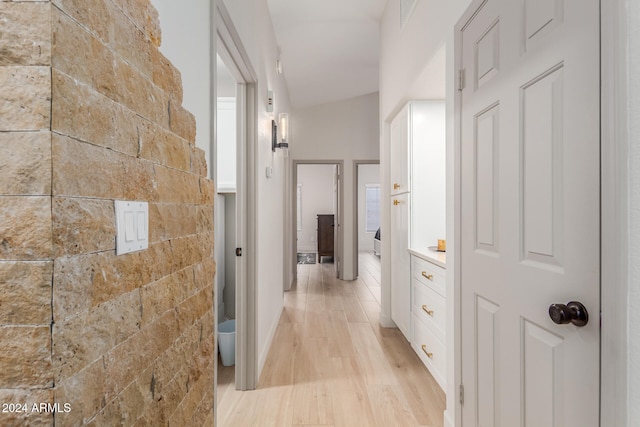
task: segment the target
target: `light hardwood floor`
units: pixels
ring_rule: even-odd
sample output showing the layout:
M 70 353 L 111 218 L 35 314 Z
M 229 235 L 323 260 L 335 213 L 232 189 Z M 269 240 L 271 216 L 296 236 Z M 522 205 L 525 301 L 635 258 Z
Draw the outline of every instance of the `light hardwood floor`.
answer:
M 285 293 L 284 309 L 256 391 L 239 392 L 233 388 L 233 368 L 218 367 L 217 418 L 219 427 L 276 426 L 441 426 L 446 397 L 397 328 L 387 329 L 379 326 L 380 299 L 380 261 L 370 253 L 360 253 L 360 277 L 355 281 L 344 281 L 334 278 L 333 264 L 298 265 L 298 284 L 289 292 Z

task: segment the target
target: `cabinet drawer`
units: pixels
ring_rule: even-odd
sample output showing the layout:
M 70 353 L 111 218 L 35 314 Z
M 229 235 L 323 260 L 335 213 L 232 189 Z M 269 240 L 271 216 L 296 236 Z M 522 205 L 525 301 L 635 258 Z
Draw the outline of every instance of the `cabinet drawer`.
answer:
M 446 296 L 446 289 L 445 270 L 435 265 L 414 256 L 412 256 L 412 277 L 429 287 L 439 294 L 444 297 Z
M 439 340 L 428 326 L 414 314 L 413 317 L 413 335 L 412 346 L 420 358 L 441 387 L 445 390 L 446 384 L 445 380 L 446 366 L 446 356 L 445 345 Z
M 419 318 L 434 329 L 440 340 L 444 341 L 446 331 L 445 298 L 437 293 L 430 287 L 426 286 L 421 282 L 414 278 L 412 279 L 413 305 L 413 311 L 416 315 Z

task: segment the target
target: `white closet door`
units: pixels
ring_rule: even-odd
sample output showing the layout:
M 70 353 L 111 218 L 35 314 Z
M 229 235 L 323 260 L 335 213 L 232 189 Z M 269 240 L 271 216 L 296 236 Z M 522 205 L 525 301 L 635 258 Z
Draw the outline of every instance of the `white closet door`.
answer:
M 464 388 L 463 426 L 510 427 L 599 426 L 600 277 L 599 118 L 599 0 L 489 0 L 475 2 L 458 26 L 462 49 L 460 58 L 464 72 L 464 88 L 461 95 L 461 231 L 462 376 Z M 582 302 L 591 316 L 586 326 L 553 323 L 549 313 L 551 303 Z

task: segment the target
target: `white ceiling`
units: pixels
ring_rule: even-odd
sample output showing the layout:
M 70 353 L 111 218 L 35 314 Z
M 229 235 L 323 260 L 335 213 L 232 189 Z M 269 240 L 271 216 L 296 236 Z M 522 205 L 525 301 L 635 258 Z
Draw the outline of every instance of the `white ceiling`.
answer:
M 380 22 L 387 0 L 268 0 L 276 37 L 280 50 L 280 58 L 288 88 L 291 102 L 294 108 L 302 108 L 354 97 L 379 91 L 379 34 Z

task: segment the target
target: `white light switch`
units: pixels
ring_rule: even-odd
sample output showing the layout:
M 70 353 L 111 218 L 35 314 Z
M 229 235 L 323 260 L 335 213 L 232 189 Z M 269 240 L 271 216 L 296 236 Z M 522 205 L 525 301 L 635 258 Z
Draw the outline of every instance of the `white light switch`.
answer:
M 135 238 L 135 231 L 134 212 L 130 210 L 125 210 L 124 214 L 125 234 L 125 242 L 132 242 Z
M 144 212 L 138 211 L 137 214 L 137 239 L 139 240 L 143 240 L 147 239 L 147 228 L 146 224 L 147 220 L 147 216 Z
M 115 201 L 116 223 L 117 232 L 116 241 L 116 254 L 119 255 L 141 250 L 148 248 L 148 202 L 120 201 Z

